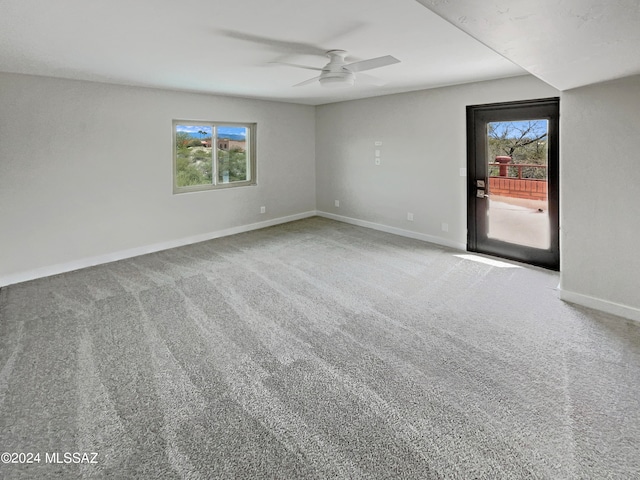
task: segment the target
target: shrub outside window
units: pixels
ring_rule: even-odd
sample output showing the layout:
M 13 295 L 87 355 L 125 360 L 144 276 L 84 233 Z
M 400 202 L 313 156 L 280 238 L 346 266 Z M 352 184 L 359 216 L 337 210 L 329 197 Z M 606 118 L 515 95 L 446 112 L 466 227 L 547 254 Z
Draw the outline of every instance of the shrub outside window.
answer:
M 256 150 L 255 146 L 256 130 L 256 123 L 210 122 L 199 122 L 174 120 L 173 125 L 174 193 L 180 193 L 239 186 L 256 185 Z

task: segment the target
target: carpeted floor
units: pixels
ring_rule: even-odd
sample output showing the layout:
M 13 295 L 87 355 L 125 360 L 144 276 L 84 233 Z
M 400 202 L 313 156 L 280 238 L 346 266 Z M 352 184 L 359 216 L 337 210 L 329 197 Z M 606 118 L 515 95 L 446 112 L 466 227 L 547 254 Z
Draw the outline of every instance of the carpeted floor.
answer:
M 40 463 L 0 465 L 0 478 L 221 478 L 264 479 L 349 478 L 627 479 L 640 477 L 640 324 L 563 303 L 558 298 L 556 273 L 513 265 L 503 268 L 457 256 L 462 253 L 408 239 L 320 218 L 313 218 L 0 289 L 0 452 L 40 453 Z M 90 456 L 64 457 L 64 453 L 98 453 L 93 465 Z

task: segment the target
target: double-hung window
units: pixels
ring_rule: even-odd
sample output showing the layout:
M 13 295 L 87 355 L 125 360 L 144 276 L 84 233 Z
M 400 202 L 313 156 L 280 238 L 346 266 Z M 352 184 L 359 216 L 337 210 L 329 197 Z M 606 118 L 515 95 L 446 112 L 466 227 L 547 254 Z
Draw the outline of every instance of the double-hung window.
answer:
M 211 122 L 175 121 L 173 123 L 173 138 L 174 166 L 173 173 L 174 181 L 173 192 L 178 193 L 251 185 L 256 185 L 256 123 Z

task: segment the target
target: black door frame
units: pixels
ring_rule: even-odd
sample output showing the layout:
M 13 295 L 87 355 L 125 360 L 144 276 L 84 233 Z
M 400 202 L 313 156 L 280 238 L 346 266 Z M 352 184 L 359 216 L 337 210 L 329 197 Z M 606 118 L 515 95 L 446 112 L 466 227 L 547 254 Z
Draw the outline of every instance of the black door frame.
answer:
M 467 231 L 467 250 L 519 261 L 558 271 L 560 267 L 559 234 L 559 97 L 550 98 L 480 105 L 467 106 Z M 494 121 L 530 119 L 549 119 L 548 140 L 547 190 L 550 225 L 550 248 L 546 250 L 523 246 L 487 237 L 486 220 L 478 213 L 486 212 L 486 208 L 478 202 L 489 202 L 486 198 L 477 197 L 477 180 L 483 180 L 489 184 L 486 168 L 478 167 L 478 152 L 487 152 L 486 137 L 486 123 Z M 486 163 L 485 153 L 481 153 L 482 161 Z

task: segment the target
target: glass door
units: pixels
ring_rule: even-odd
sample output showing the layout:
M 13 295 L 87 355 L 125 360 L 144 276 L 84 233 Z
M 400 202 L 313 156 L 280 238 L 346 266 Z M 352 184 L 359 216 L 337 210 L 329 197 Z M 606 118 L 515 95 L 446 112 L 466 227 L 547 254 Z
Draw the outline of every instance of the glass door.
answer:
M 512 259 L 557 270 L 559 265 L 558 126 L 559 100 L 555 98 L 539 100 L 467 107 L 468 161 L 468 250 Z

